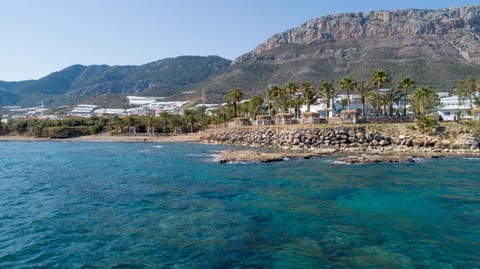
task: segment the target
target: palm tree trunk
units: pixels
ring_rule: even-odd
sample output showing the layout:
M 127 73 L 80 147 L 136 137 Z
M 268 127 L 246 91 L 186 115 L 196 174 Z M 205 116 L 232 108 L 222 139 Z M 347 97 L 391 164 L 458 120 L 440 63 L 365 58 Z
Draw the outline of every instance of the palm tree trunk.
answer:
M 350 97 L 349 90 L 347 90 L 347 106 L 349 112 L 350 110 Z
M 365 98 L 363 97 L 361 98 L 362 106 L 362 114 L 365 118 Z

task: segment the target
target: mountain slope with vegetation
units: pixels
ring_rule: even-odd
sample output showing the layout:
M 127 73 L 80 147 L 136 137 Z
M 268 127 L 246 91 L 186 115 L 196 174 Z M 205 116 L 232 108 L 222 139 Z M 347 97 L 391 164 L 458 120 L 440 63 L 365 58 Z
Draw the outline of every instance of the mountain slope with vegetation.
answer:
M 0 105 L 34 105 L 43 101 L 45 105 L 103 101 L 102 105 L 109 105 L 108 100 L 117 100 L 126 95 L 164 96 L 172 99 L 193 100 L 200 101 L 203 92 L 207 96 L 207 102 L 225 102 L 228 91 L 239 87 L 247 98 L 257 95 L 265 96 L 268 88 L 274 85 L 283 85 L 291 81 L 298 85 L 310 80 L 316 89 L 322 81 L 335 81 L 336 86 L 343 77 L 350 77 L 358 81 L 369 81 L 372 70 L 383 69 L 389 74 L 390 83 L 382 86 L 395 88 L 400 78 L 409 77 L 420 86 L 428 86 L 441 91 L 452 90 L 458 82 L 471 75 L 480 79 L 480 6 L 468 6 L 464 7 L 434 10 L 413 9 L 392 11 L 377 11 L 331 15 L 310 20 L 298 27 L 274 35 L 252 51 L 237 58 L 234 62 L 215 56 L 188 56 L 166 59 L 139 66 L 108 66 L 104 65 L 88 66 L 75 65 L 38 80 L 17 82 L 0 82 Z
M 202 57 L 198 56 L 181 56 L 181 57 L 165 59 L 139 66 L 118 66 L 98 65 L 90 66 L 74 65 L 37 80 L 16 82 L 0 82 L 0 105 L 34 105 L 42 102 L 47 105 L 54 104 L 71 104 L 78 103 L 84 100 L 94 100 L 96 96 L 133 94 L 155 96 L 170 96 L 183 91 L 188 91 L 197 83 L 222 72 L 230 66 L 231 61 L 217 56 Z

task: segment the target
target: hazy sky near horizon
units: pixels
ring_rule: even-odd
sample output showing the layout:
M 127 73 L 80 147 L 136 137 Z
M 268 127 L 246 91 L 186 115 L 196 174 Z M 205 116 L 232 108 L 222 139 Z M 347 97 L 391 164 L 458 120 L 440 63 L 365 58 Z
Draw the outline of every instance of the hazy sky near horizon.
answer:
M 427 8 L 431 9 L 453 7 L 468 5 L 480 5 L 480 0 L 416 0 L 388 1 L 352 0 L 334 1 L 312 0 L 0 0 L 0 80 L 9 81 L 36 79 L 75 64 L 139 65 L 165 58 L 187 55 L 218 55 L 225 58 L 233 59 L 251 50 L 274 34 L 293 28 L 310 19 L 330 14 L 365 11 L 381 9 L 390 10 L 412 8 Z

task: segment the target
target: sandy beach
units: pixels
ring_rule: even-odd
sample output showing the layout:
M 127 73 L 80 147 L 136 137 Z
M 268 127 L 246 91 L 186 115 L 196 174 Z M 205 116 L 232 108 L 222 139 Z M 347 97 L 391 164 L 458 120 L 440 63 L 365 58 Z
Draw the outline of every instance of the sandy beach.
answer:
M 139 134 L 130 136 L 123 135 L 119 136 L 112 136 L 107 134 L 93 135 L 77 137 L 61 139 L 37 138 L 32 137 L 20 136 L 0 136 L 0 141 L 74 141 L 97 142 L 200 142 L 200 134 L 196 133 L 192 134 L 173 135 L 159 136 L 152 136 Z

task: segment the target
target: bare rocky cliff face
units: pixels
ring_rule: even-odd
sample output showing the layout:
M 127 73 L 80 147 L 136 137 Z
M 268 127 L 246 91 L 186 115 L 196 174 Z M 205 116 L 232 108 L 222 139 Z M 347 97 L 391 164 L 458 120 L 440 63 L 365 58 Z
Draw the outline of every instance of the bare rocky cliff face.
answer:
M 432 10 L 421 10 L 417 9 L 393 11 L 376 11 L 361 13 L 352 13 L 332 15 L 310 20 L 298 27 L 273 36 L 252 51 L 236 59 L 234 63 L 241 63 L 251 59 L 264 60 L 295 58 L 303 56 L 290 53 L 282 55 L 269 55 L 269 52 L 286 45 L 307 45 L 329 43 L 343 43 L 350 44 L 344 47 L 330 50 L 319 50 L 315 53 L 325 57 L 348 58 L 357 58 L 377 48 L 391 47 L 397 50 L 397 57 L 415 57 L 420 54 L 439 59 L 449 58 L 453 61 L 467 64 L 480 65 L 480 6 L 467 6 L 466 7 Z M 355 46 L 348 42 L 362 42 Z

